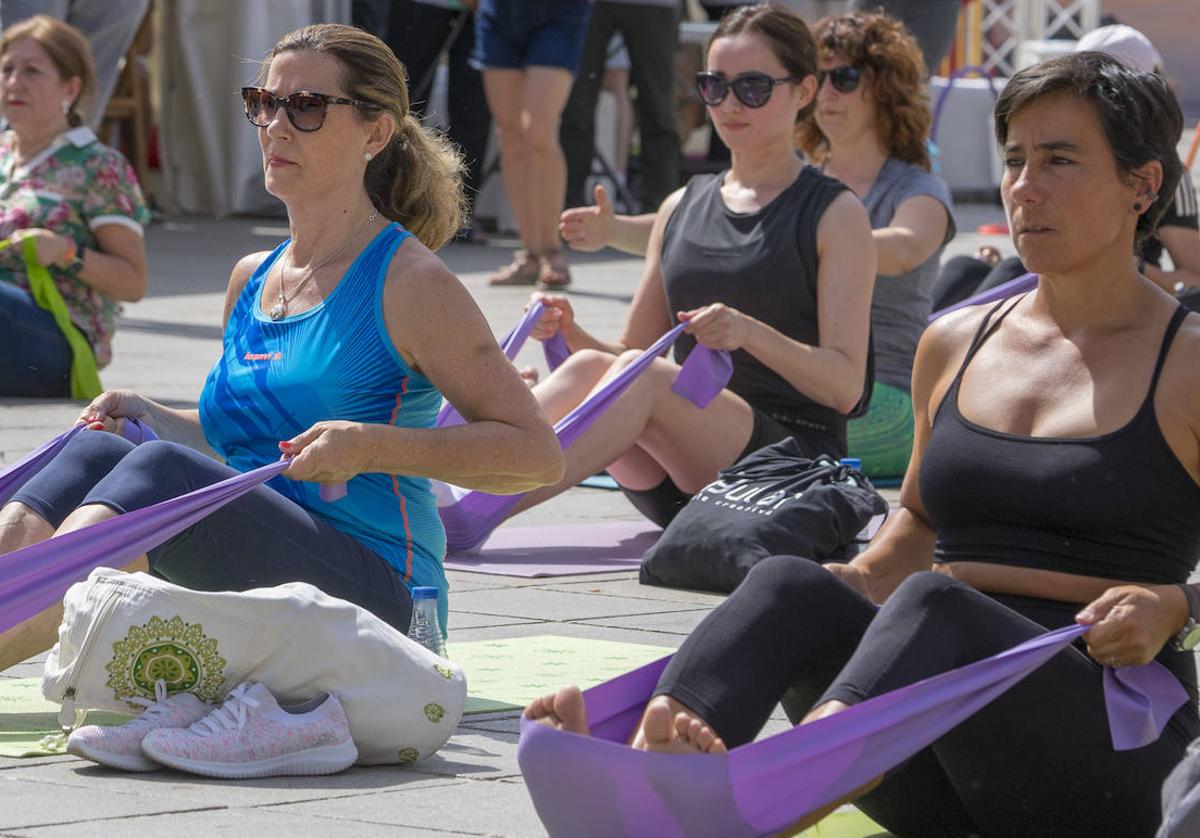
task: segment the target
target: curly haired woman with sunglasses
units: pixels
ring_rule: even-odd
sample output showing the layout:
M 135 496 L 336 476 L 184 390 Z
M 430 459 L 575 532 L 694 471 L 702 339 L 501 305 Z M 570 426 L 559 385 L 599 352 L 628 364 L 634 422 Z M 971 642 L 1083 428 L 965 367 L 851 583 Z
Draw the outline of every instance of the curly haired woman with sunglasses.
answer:
M 205 382 L 197 410 L 177 410 L 126 390 L 103 393 L 82 412 L 80 420 L 114 433 L 81 432 L 0 511 L 0 553 L 158 502 L 289 455 L 288 470 L 148 553 L 149 569 L 172 582 L 201 590 L 240 590 L 301 580 L 367 609 L 402 631 L 408 630 L 412 586 L 437 585 L 446 620 L 445 539 L 428 479 L 436 478 L 497 493 L 521 492 L 559 479 L 563 459 L 552 431 L 465 288 L 433 252 L 458 230 L 462 218 L 461 161 L 446 142 L 427 133 L 409 112 L 404 68 L 379 38 L 349 26 L 321 24 L 291 32 L 274 47 L 263 64 L 260 85 L 242 91 L 246 115 L 259 134 L 267 189 L 287 206 L 291 237 L 273 251 L 247 255 L 234 267 L 226 295 L 224 349 Z M 0 638 L 0 668 L 49 648 L 58 616 L 48 611 Z M 433 427 L 444 395 L 471 422 L 451 429 Z M 135 446 L 120 434 L 129 418 L 141 420 L 161 437 Z M 344 482 L 348 492 L 339 500 L 326 499 L 318 484 Z
M 860 202 L 839 182 L 802 163 L 793 150 L 794 126 L 812 110 L 817 88 L 817 47 L 804 21 L 786 9 L 764 4 L 742 8 L 724 18 L 713 37 L 698 88 L 716 128 L 732 151 L 732 167 L 722 174 L 698 177 L 665 200 L 655 219 L 644 274 L 618 341 L 601 341 L 577 323 L 570 302 L 561 295 L 534 295 L 548 306 L 533 335 L 543 340 L 560 332 L 573 352 L 567 362 L 533 390 L 550 419 L 557 420 L 678 321 L 688 324 L 671 361 L 659 358 L 568 452 L 565 480 L 527 495 L 516 509 L 528 508 L 605 466 L 644 516 L 664 527 L 694 493 L 746 453 L 791 436 L 809 456 L 846 454 L 845 418 L 863 394 L 868 351 L 869 304 L 875 261 L 867 218 Z M 734 373 L 728 387 L 703 410 L 671 391 L 679 366 L 697 343 L 732 352 Z

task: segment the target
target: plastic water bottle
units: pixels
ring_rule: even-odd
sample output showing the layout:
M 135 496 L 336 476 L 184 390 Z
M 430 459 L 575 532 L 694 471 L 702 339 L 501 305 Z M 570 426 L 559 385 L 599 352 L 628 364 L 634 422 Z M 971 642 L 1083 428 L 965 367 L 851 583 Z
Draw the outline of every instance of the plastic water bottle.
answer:
M 408 637 L 424 646 L 440 657 L 447 657 L 438 614 L 438 604 L 439 588 L 430 586 L 419 586 L 412 589 L 412 613 Z

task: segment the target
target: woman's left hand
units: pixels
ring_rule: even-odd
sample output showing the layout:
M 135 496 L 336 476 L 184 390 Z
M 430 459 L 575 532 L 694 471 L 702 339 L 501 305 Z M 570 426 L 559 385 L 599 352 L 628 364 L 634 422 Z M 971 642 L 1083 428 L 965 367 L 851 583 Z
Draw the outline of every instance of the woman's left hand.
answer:
M 1169 585 L 1147 587 L 1128 585 L 1110 588 L 1076 615 L 1076 622 L 1093 626 L 1084 636 L 1089 654 L 1099 663 L 1111 666 L 1133 666 L 1150 662 L 1184 625 L 1188 608 L 1184 594 L 1177 586 Z
M 704 307 L 676 313 L 678 320 L 687 324 L 685 332 L 695 337 L 697 341 L 707 347 L 717 350 L 733 351 L 743 348 L 748 339 L 752 322 L 750 318 L 735 309 L 720 303 L 715 303 Z
M 50 230 L 42 228 L 26 228 L 13 233 L 12 237 L 15 246 L 22 247 L 25 239 L 34 239 L 36 243 L 36 252 L 38 264 L 44 267 L 63 264 L 75 251 L 74 242 L 69 239 Z
M 370 440 L 366 426 L 361 423 L 336 420 L 318 422 L 296 437 L 279 443 L 280 451 L 291 458 L 291 464 L 282 474 L 290 479 L 324 483 L 344 482 L 364 471 L 369 458 Z

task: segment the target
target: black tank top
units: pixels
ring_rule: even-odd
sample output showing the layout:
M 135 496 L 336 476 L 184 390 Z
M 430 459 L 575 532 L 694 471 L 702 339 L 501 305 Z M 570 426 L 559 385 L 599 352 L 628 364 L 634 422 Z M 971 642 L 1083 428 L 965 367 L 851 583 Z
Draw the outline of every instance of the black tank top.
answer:
M 1102 436 L 1080 438 L 1026 437 L 997 432 L 972 423 L 960 414 L 958 396 L 964 371 L 984 341 L 999 325 L 1011 307 L 992 323 L 998 304 L 984 319 L 953 382 L 938 409 L 920 470 L 921 498 L 937 534 L 935 562 L 976 561 L 1155 584 L 1185 583 L 1200 554 L 1200 488 L 1180 463 L 1161 433 L 1154 409 L 1154 394 L 1169 347 L 1187 311 L 1181 306 L 1169 321 L 1145 399 L 1130 423 Z
M 846 186 L 811 167 L 805 167 L 792 184 L 760 211 L 742 214 L 728 210 L 719 192 L 725 174 L 693 176 L 664 230 L 662 253 L 662 275 L 671 315 L 720 301 L 776 329 L 788 337 L 815 346 L 819 341 L 817 309 L 817 227 L 826 208 Z M 734 371 L 728 388 L 755 407 L 804 437 L 806 429 L 839 441 L 841 450 L 827 452 L 836 456 L 845 454 L 845 416 L 812 400 L 750 354 L 741 350 L 731 353 Z M 675 344 L 675 361 L 681 364 L 695 346 L 695 339 L 684 333 Z

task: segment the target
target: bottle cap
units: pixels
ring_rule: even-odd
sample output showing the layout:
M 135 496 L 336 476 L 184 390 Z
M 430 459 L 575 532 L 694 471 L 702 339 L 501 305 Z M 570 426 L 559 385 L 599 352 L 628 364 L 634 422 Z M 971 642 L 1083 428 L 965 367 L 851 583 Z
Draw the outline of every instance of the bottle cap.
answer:
M 850 457 L 840 458 L 839 463 L 846 466 L 857 469 L 861 469 L 862 463 L 861 458 Z
M 439 594 L 439 589 L 434 586 L 419 586 L 412 589 L 411 595 L 414 600 L 421 599 L 437 599 Z

